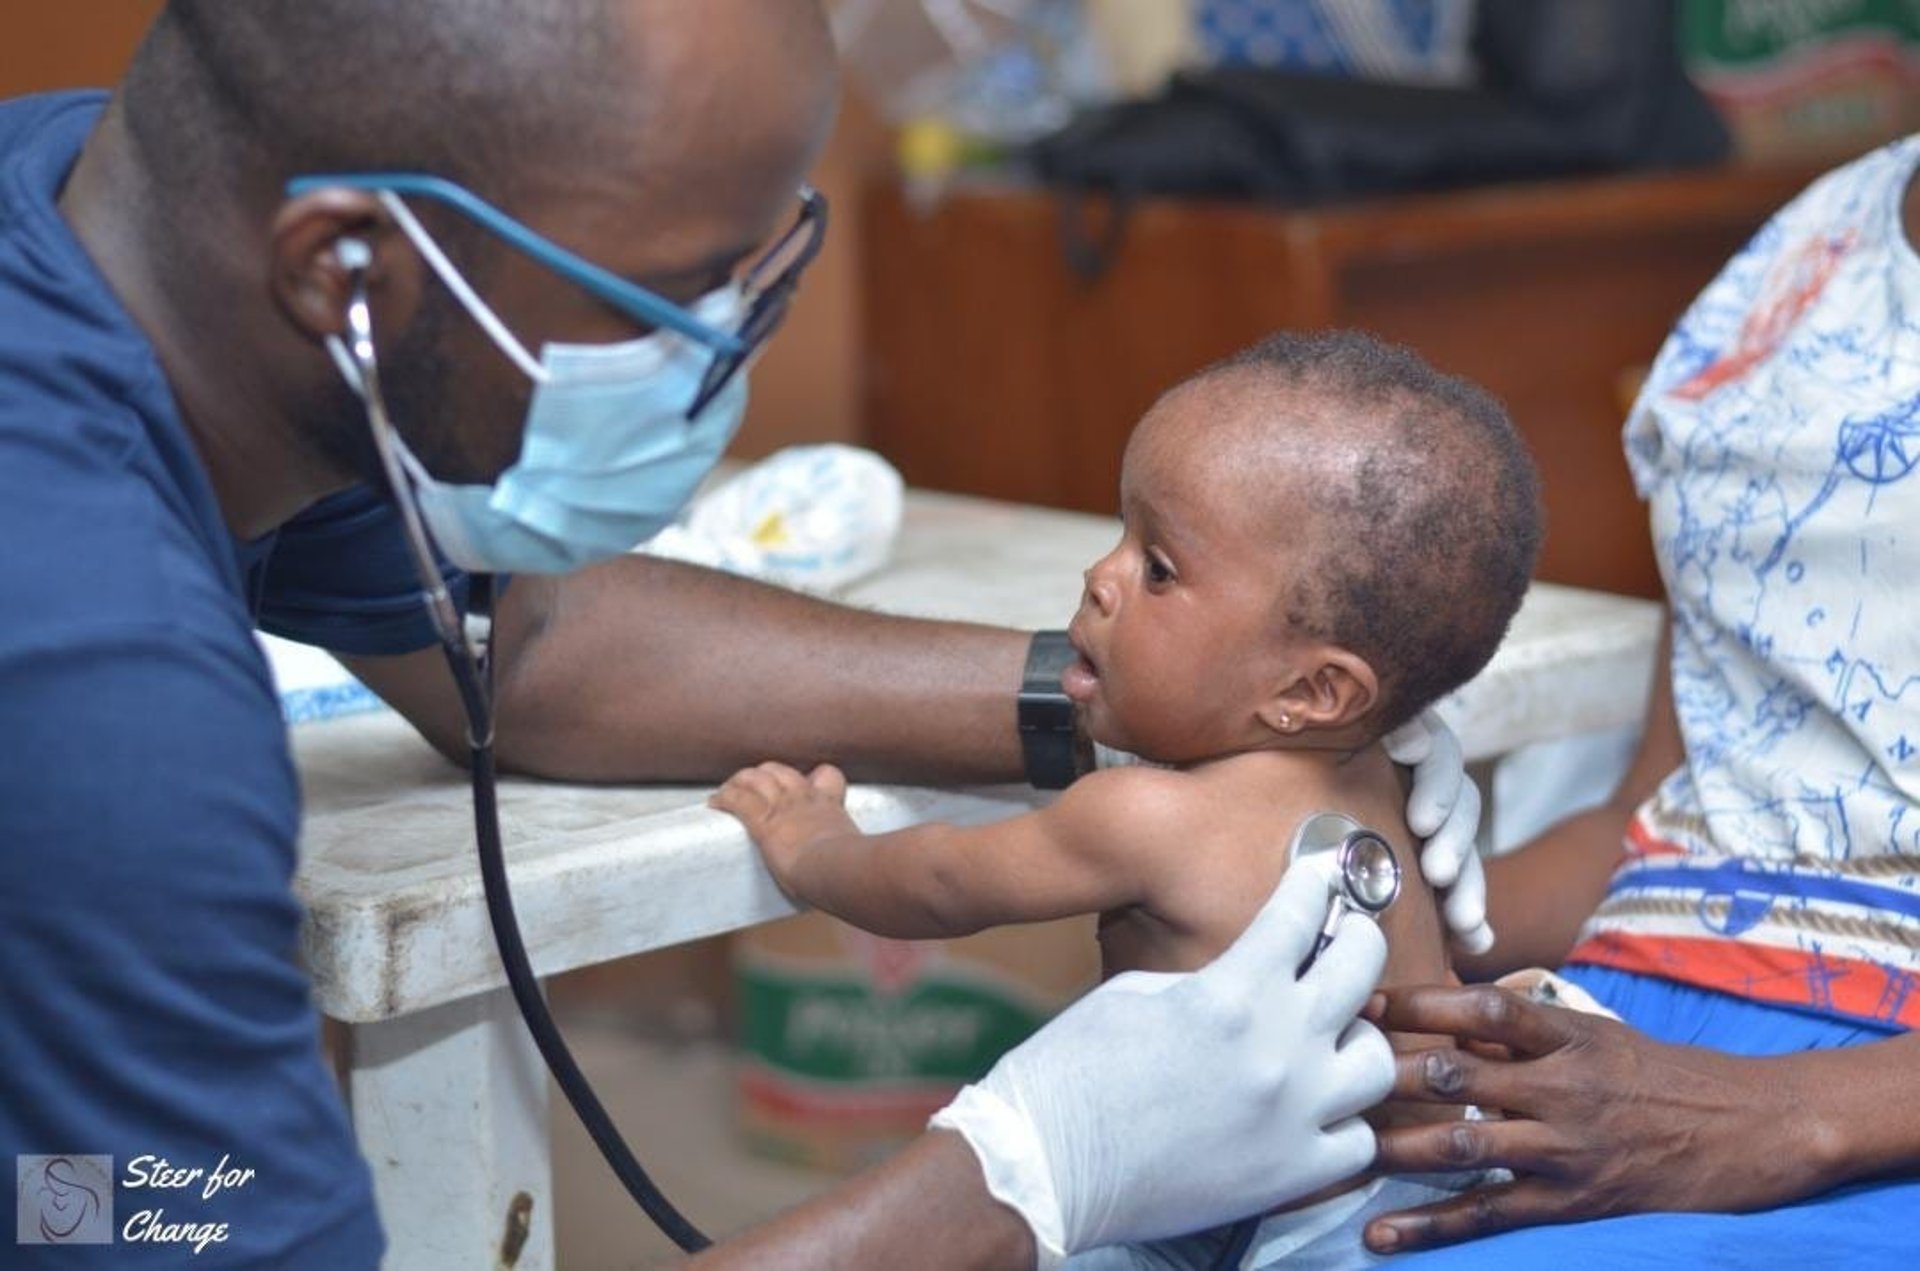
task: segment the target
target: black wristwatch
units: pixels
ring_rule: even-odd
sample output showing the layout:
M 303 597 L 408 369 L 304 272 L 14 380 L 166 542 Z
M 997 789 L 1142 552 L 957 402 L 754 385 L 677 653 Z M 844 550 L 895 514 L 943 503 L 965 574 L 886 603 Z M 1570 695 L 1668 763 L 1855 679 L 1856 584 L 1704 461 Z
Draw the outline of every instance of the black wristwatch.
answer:
M 1063 789 L 1087 768 L 1084 743 L 1077 728 L 1075 707 L 1061 687 L 1061 674 L 1078 656 L 1062 630 L 1036 632 L 1031 640 L 1018 696 L 1017 722 L 1021 739 L 1026 779 L 1037 789 Z

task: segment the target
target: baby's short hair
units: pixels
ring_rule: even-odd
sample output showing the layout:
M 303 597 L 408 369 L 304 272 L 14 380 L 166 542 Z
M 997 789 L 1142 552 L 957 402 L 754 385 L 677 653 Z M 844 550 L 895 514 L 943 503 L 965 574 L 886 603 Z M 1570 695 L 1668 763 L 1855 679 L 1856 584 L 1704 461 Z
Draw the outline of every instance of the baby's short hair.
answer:
M 1483 389 L 1461 378 L 1441 373 L 1407 350 L 1360 331 L 1279 332 L 1199 372 L 1189 383 L 1245 374 L 1307 402 L 1334 428 L 1362 433 L 1366 443 L 1355 460 L 1315 474 L 1310 507 L 1320 520 L 1318 559 L 1308 560 L 1295 594 L 1282 598 L 1286 622 L 1364 656 L 1380 678 L 1382 699 L 1372 723 L 1382 734 L 1474 677 L 1494 655 L 1528 587 L 1544 528 L 1536 474 L 1529 452 L 1501 405 Z

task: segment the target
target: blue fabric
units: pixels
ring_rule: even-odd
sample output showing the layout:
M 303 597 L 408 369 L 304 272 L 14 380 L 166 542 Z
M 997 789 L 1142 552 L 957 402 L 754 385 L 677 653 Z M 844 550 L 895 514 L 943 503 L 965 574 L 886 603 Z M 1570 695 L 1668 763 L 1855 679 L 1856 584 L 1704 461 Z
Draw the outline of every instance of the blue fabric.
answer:
M 153 351 L 62 222 L 53 201 L 103 100 L 94 93 L 0 103 L 0 566 L 0 1170 L 18 1154 L 112 1154 L 117 1232 L 142 1209 L 164 1208 L 165 1222 L 227 1223 L 227 1238 L 193 1259 L 182 1246 L 13 1247 L 14 1213 L 0 1220 L 5 1265 L 360 1268 L 376 1266 L 382 1244 L 368 1180 L 318 1041 L 318 1021 L 297 956 L 300 911 L 290 891 L 299 813 L 298 787 L 270 674 L 251 633 L 255 614 L 270 630 L 356 653 L 398 653 L 428 642 L 392 517 L 364 490 L 330 500 L 266 541 L 240 548 L 230 538 Z M 161 1155 L 179 1168 L 250 1167 L 258 1181 L 207 1200 L 196 1190 L 159 1193 L 124 1186 L 130 1160 Z
M 410 652 L 436 643 L 394 507 L 370 487 L 360 486 L 321 500 L 271 535 L 234 547 L 254 625 L 271 634 L 348 655 L 383 655 Z M 439 567 L 457 606 L 464 610 L 467 600 L 467 575 L 442 560 Z
M 1232 1264 L 1239 1271 L 1340 1271 L 1393 1265 L 1390 1257 L 1373 1255 L 1361 1241 L 1365 1225 L 1379 1215 L 1446 1201 L 1477 1185 L 1510 1177 L 1505 1171 L 1473 1171 L 1464 1173 L 1390 1176 L 1372 1180 L 1359 1187 L 1303 1208 L 1261 1219 L 1243 1257 Z M 1218 1266 L 1241 1224 L 1231 1224 L 1187 1236 L 1141 1244 L 1104 1247 L 1066 1259 L 1063 1271 L 1209 1271 Z
M 1425 79 L 1460 62 L 1463 50 L 1455 46 L 1470 29 L 1471 9 L 1460 0 L 1373 0 L 1359 5 L 1352 0 L 1195 0 L 1193 22 L 1195 39 L 1205 60 L 1212 65 L 1245 65 L 1353 77 Z
M 1914 1214 L 1920 1214 L 1920 1179 L 1849 1187 L 1803 1203 L 1754 1214 L 1648 1214 L 1506 1233 L 1452 1248 L 1396 1257 L 1387 1265 L 1412 1271 L 1523 1268 L 1563 1271 L 1570 1267 L 1641 1268 L 1791 1267 L 1798 1271 L 1907 1267 L 1915 1265 Z M 1660 1041 L 1703 1046 L 1740 1055 L 1760 1056 L 1855 1045 L 1881 1040 L 1898 1032 L 1759 1003 L 1660 979 L 1590 966 L 1572 966 L 1561 971 L 1637 1028 Z

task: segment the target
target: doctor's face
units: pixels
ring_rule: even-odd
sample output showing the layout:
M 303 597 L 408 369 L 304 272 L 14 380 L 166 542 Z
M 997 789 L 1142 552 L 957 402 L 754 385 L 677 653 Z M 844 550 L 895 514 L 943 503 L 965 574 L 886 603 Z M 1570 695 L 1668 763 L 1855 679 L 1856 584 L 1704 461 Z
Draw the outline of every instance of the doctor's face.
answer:
M 608 102 L 582 123 L 607 138 L 596 164 L 522 173 L 521 192 L 504 210 L 559 245 L 676 303 L 687 304 L 726 281 L 762 245 L 787 227 L 797 208 L 795 193 L 823 141 L 837 94 L 831 45 L 816 5 L 788 0 L 704 0 L 696 6 L 637 0 L 626 8 L 632 82 L 646 86 L 641 104 Z M 442 480 L 489 482 L 517 458 L 532 384 L 430 276 L 415 323 L 399 337 L 387 361 L 388 390 L 397 423 L 424 464 Z M 479 230 L 451 226 L 454 218 L 417 202 L 412 207 L 512 333 L 536 355 L 544 343 L 611 343 L 648 333 L 631 318 Z

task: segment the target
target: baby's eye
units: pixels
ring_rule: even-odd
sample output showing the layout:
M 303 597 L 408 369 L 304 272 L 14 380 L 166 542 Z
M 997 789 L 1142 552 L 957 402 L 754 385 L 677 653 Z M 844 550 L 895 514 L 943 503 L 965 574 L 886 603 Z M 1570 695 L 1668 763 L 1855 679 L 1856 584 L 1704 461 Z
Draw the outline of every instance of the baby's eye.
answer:
M 1170 563 L 1159 552 L 1151 550 L 1144 555 L 1144 575 L 1149 585 L 1160 586 L 1172 583 L 1177 578 Z

